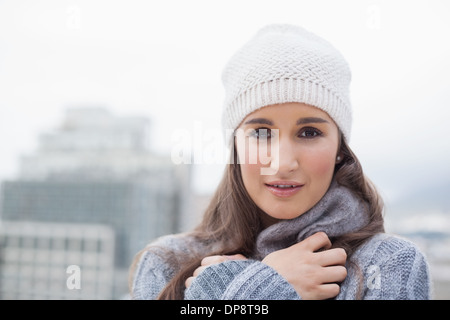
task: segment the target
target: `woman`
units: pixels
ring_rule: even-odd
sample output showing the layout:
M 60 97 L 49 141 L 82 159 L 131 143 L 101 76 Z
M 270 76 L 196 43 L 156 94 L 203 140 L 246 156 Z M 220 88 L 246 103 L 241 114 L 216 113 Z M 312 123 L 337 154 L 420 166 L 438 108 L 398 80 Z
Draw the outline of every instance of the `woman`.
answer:
M 131 294 L 134 299 L 404 299 L 430 299 L 430 283 L 428 265 L 424 256 L 412 242 L 384 233 L 381 199 L 375 188 L 364 175 L 360 163 L 348 145 L 352 123 L 349 90 L 351 74 L 345 59 L 329 42 L 299 27 L 290 25 L 269 25 L 261 30 L 233 56 L 224 70 L 223 78 L 226 94 L 223 116 L 224 129 L 228 132 L 227 141 L 232 151 L 223 177 L 199 226 L 190 233 L 164 236 L 149 245 L 137 255 L 131 271 Z

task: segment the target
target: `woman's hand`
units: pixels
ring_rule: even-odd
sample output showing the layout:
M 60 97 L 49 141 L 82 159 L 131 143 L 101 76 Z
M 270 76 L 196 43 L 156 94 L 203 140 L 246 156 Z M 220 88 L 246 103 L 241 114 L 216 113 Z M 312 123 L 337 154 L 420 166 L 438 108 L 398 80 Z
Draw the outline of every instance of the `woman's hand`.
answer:
M 265 257 L 262 262 L 268 265 L 274 269 L 290 283 L 298 293 L 302 299 L 326 299 L 334 297 L 338 295 L 340 290 L 338 283 L 343 281 L 347 275 L 347 271 L 345 265 L 347 256 L 345 250 L 341 248 L 330 249 L 331 243 L 327 235 L 323 232 L 318 232 L 302 241 L 285 249 L 273 252 Z M 317 251 L 324 248 L 325 250 Z
M 185 285 L 187 289 L 191 284 L 194 279 L 205 269 L 209 266 L 215 264 L 221 263 L 230 260 L 246 260 L 248 259 L 244 256 L 240 254 L 237 254 L 233 255 L 222 255 L 208 256 L 202 259 L 201 264 L 198 268 L 194 271 L 193 276 L 189 277 L 185 282 Z

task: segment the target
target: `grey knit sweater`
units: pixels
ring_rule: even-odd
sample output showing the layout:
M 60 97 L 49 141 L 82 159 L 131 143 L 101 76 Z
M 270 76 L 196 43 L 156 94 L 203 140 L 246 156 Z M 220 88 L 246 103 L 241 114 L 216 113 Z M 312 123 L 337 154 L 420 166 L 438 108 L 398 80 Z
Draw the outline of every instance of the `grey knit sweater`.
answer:
M 208 267 L 196 277 L 189 288 L 185 290 L 185 299 L 198 300 L 289 300 L 302 298 L 286 280 L 272 268 L 260 261 L 271 252 L 285 248 L 319 231 L 325 231 L 330 238 L 356 230 L 367 223 L 367 205 L 359 200 L 347 189 L 333 182 L 327 193 L 316 206 L 296 219 L 282 221 L 269 227 L 261 232 L 256 241 L 254 254 L 247 260 L 228 261 Z M 352 264 L 347 263 L 347 276 L 340 286 L 340 293 L 334 299 L 356 299 L 359 287 L 362 291 L 361 299 L 391 299 L 400 300 L 431 299 L 431 283 L 428 264 L 425 257 L 414 243 L 396 236 L 382 233 L 369 238 L 352 256 Z M 163 236 L 151 244 L 141 256 L 135 271 L 132 286 L 132 299 L 155 299 L 165 286 L 178 271 L 178 263 L 166 259 L 167 252 L 172 252 L 174 257 L 191 252 L 201 253 L 205 246 L 187 234 Z

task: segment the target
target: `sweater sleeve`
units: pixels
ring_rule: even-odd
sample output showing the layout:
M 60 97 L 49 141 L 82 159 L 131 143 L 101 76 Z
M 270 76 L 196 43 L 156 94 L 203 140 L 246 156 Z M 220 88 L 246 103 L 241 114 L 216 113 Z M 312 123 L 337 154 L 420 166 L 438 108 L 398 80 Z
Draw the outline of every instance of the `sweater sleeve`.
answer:
M 296 300 L 301 299 L 291 285 L 280 275 L 272 268 L 256 260 L 233 260 L 210 266 L 200 273 L 185 292 L 185 299 L 192 300 Z
M 166 263 L 161 257 L 160 255 L 150 250 L 143 252 L 140 257 L 134 273 L 131 294 L 131 298 L 135 300 L 153 300 L 157 298 L 159 294 L 167 284 L 173 276 L 174 272 L 171 266 Z
M 365 273 L 365 292 L 364 299 L 369 300 L 426 300 L 431 299 L 431 286 L 429 268 L 426 258 L 416 246 L 410 243 L 402 241 L 403 247 L 390 254 L 388 258 L 383 259 L 368 266 Z M 377 251 L 387 251 L 386 246 L 381 245 Z
M 192 253 L 188 248 L 193 247 L 191 238 L 181 235 L 169 235 L 161 237 L 150 243 L 142 252 L 138 257 L 137 263 L 132 275 L 131 298 L 137 300 L 155 300 L 162 291 L 175 275 L 178 269 L 177 257 Z

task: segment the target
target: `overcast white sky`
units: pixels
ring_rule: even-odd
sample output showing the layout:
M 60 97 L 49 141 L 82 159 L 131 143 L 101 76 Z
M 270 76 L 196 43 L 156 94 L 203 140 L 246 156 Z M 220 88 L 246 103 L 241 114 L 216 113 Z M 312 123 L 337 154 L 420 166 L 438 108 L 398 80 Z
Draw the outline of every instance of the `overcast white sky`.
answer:
M 219 127 L 223 93 L 220 77 L 224 65 L 231 55 L 265 24 L 278 22 L 298 24 L 332 42 L 348 60 L 353 73 L 351 93 L 354 110 L 354 125 L 350 144 L 368 174 L 389 200 L 416 186 L 427 186 L 450 180 L 450 92 L 449 88 L 450 62 L 450 2 L 444 0 L 398 1 L 273 0 L 181 1 L 78 1 L 46 0 L 40 1 L 0 0 L 0 180 L 14 177 L 17 173 L 19 155 L 32 153 L 36 147 L 38 134 L 58 126 L 67 106 L 105 105 L 118 115 L 142 115 L 151 117 L 153 124 L 152 138 L 155 151 L 171 153 L 172 133 L 179 129 L 192 130 L 196 121 L 207 130 Z M 201 167 L 195 186 L 201 191 L 214 189 L 223 165 Z

